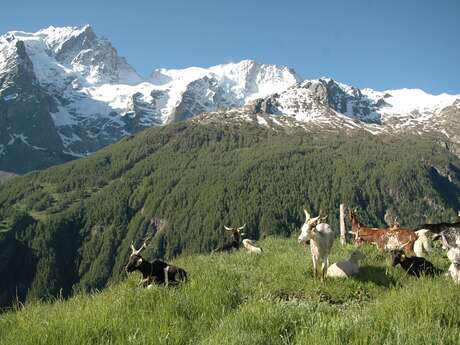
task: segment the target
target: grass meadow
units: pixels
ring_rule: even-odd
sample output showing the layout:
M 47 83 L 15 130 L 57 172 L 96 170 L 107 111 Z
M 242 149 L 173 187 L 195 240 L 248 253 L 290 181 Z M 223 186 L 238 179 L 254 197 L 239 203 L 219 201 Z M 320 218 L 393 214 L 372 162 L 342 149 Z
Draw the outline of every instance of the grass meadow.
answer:
M 406 275 L 401 268 L 391 268 L 389 257 L 368 245 L 361 249 L 366 256 L 359 274 L 355 278 L 320 281 L 312 278 L 310 253 L 297 243 L 295 238 L 268 238 L 260 242 L 264 252 L 259 257 L 243 251 L 229 254 L 196 255 L 178 258 L 173 262 L 189 271 L 189 281 L 177 288 L 157 286 L 150 290 L 137 288 L 139 273 L 133 273 L 123 282 L 91 294 L 79 294 L 67 300 L 59 299 L 48 302 L 32 301 L 0 315 L 0 343 L 5 345 L 120 344 L 297 344 L 460 344 L 460 287 L 444 276 L 417 279 Z M 348 257 L 354 246 L 350 245 L 342 247 L 337 239 L 330 258 L 331 263 Z M 437 266 L 446 270 L 449 264 L 445 254 L 440 248 L 436 248 L 428 257 Z

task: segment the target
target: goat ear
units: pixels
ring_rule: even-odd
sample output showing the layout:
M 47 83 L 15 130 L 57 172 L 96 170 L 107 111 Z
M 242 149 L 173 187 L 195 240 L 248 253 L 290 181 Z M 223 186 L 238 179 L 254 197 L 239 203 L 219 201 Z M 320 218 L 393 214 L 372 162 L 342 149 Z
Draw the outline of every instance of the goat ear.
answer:
M 304 209 L 304 213 L 305 213 L 306 220 L 309 220 L 310 219 L 310 215 L 306 209 Z
M 143 261 L 143 259 L 141 258 L 139 258 L 136 263 L 136 265 L 137 267 L 141 265 Z
M 241 237 L 246 235 L 246 233 L 240 233 L 240 235 Z

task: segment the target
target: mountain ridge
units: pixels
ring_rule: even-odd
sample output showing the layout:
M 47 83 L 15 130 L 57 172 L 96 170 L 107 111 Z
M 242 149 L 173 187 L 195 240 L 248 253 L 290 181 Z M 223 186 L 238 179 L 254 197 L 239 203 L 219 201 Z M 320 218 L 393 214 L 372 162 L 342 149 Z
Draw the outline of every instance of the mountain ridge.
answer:
M 326 77 L 309 80 L 301 78 L 293 69 L 286 66 L 261 64 L 251 60 L 212 66 L 208 68 L 192 67 L 181 69 L 156 69 L 147 77 L 140 76 L 117 51 L 107 39 L 98 37 L 90 25 L 82 27 L 51 27 L 32 33 L 13 31 L 0 36 L 0 169 L 22 173 L 88 155 L 105 146 L 144 129 L 189 119 L 203 113 L 211 114 L 222 110 L 245 109 L 252 104 L 259 104 L 259 111 L 275 117 L 287 116 L 317 129 L 316 123 L 326 123 L 337 131 L 349 130 L 355 123 L 375 134 L 392 131 L 435 132 L 456 145 L 460 143 L 456 130 L 460 128 L 455 120 L 460 111 L 460 95 L 431 95 L 419 89 L 377 91 L 367 88 L 359 89 Z M 27 153 L 31 158 L 26 165 L 15 157 Z

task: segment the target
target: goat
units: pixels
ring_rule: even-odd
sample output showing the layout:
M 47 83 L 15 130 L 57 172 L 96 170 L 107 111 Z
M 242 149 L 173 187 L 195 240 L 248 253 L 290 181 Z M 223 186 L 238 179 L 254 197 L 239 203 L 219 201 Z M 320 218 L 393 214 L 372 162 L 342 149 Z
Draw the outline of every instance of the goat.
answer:
M 338 262 L 331 265 L 327 270 L 326 277 L 339 278 L 345 278 L 350 276 L 359 272 L 359 261 L 365 257 L 360 251 L 356 250 L 356 251 L 352 252 L 350 256 L 349 260 L 343 261 Z
M 417 236 L 417 240 L 414 242 L 413 249 L 417 257 L 424 257 L 424 254 L 430 252 L 432 248 L 432 244 L 433 234 L 430 230 L 426 229 L 416 230 L 415 232 Z
M 298 238 L 298 243 L 310 243 L 310 248 L 312 257 L 313 269 L 313 274 L 315 278 L 317 275 L 317 268 L 321 260 L 321 279 L 324 278 L 328 264 L 328 258 L 335 236 L 336 235 L 328 223 L 318 223 L 322 220 L 320 216 L 313 218 L 311 218 L 307 210 L 304 209 L 306 219 L 301 229 L 301 233 Z
M 418 277 L 422 275 L 428 275 L 432 276 L 440 273 L 440 270 L 433 266 L 433 264 L 424 258 L 420 257 L 406 257 L 402 250 L 392 250 L 391 253 L 392 262 L 392 266 L 396 267 L 399 263 L 403 269 L 409 274 Z
M 262 249 L 259 247 L 255 246 L 255 241 L 248 239 L 244 239 L 242 242 L 245 249 L 247 249 L 248 252 L 256 254 L 260 254 L 262 253 Z
M 440 233 L 441 237 L 442 244 L 444 249 L 460 248 L 460 227 L 448 227 Z
M 429 230 L 433 233 L 439 234 L 444 231 L 451 228 L 460 228 L 460 220 L 456 222 L 450 223 L 444 222 L 433 224 L 424 224 L 420 225 L 415 229 L 418 230 L 425 229 Z M 459 215 L 460 217 L 460 213 L 459 211 Z
M 417 240 L 417 236 L 413 230 L 399 228 L 399 224 L 389 229 L 374 228 L 366 227 L 359 222 L 355 213 L 350 210 L 350 218 L 352 226 L 352 232 L 354 236 L 355 242 L 359 245 L 366 242 L 374 244 L 382 251 L 388 251 L 400 249 L 403 249 L 406 254 L 410 256 L 415 256 L 416 254 L 413 249 L 414 242 Z
M 460 284 L 460 249 L 458 248 L 452 248 L 448 251 L 447 256 L 451 264 L 449 267 L 448 272 L 447 274 L 451 276 L 455 283 Z
M 129 258 L 128 263 L 125 268 L 128 273 L 138 270 L 143 275 L 138 285 L 144 287 L 150 288 L 153 283 L 170 285 L 177 285 L 181 281 L 185 281 L 187 277 L 187 274 L 185 270 L 176 266 L 171 265 L 161 260 L 155 260 L 151 262 L 144 260 L 140 254 L 141 251 L 146 248 L 146 242 L 144 241 L 143 245 L 138 249 L 136 250 L 133 243 L 131 243 L 131 248 L 132 252 Z
M 241 232 L 246 226 L 246 224 L 242 225 L 244 226 L 232 228 L 225 226 L 224 225 L 225 230 L 231 232 L 232 239 L 230 243 L 227 243 L 213 250 L 213 252 L 220 251 L 226 251 L 239 250 L 241 246 L 241 237 L 245 235 L 246 234 Z
M 460 248 L 460 220 L 452 223 L 443 222 L 434 224 L 423 224 L 417 227 L 417 230 L 421 229 L 425 229 L 429 230 L 434 234 L 436 234 L 441 237 L 442 244 L 444 249 Z M 460 210 L 458 214 L 460 218 Z

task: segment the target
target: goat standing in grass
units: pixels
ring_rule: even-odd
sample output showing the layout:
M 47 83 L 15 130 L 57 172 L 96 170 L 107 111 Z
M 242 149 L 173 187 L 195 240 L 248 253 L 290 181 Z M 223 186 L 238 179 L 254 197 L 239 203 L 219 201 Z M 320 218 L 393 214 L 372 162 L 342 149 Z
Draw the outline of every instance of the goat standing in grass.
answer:
M 359 261 L 365 257 L 360 251 L 356 250 L 356 251 L 352 252 L 350 256 L 349 260 L 343 261 L 338 262 L 331 265 L 327 270 L 326 277 L 339 278 L 344 278 L 349 277 L 359 272 Z
M 450 227 L 441 232 L 441 241 L 444 249 L 460 248 L 460 226 L 459 228 L 455 227 Z
M 450 223 L 444 222 L 433 224 L 423 224 L 417 227 L 417 230 L 429 230 L 433 234 L 435 234 L 441 237 L 441 241 L 444 249 L 448 250 L 452 248 L 460 248 L 460 220 Z M 458 214 L 460 218 L 460 210 Z
M 427 253 L 432 250 L 432 243 L 433 235 L 430 230 L 426 229 L 416 230 L 415 232 L 417 236 L 417 240 L 414 242 L 413 249 L 417 257 L 424 257 L 426 252 Z
M 357 218 L 356 214 L 350 210 L 350 218 L 352 226 L 352 231 L 356 244 L 360 245 L 366 242 L 374 244 L 382 251 L 389 251 L 402 249 L 408 256 L 415 256 L 416 254 L 413 249 L 414 242 L 417 240 L 417 236 L 414 231 L 407 229 L 401 229 L 398 225 L 389 229 L 373 228 L 362 225 Z
M 324 278 L 328 264 L 328 257 L 336 234 L 332 229 L 329 224 L 324 223 L 320 223 L 322 220 L 320 216 L 313 218 L 311 218 L 307 210 L 304 209 L 306 219 L 301 229 L 301 233 L 298 239 L 298 243 L 310 243 L 313 267 L 313 274 L 315 278 L 317 275 L 317 267 L 321 261 L 321 279 Z

